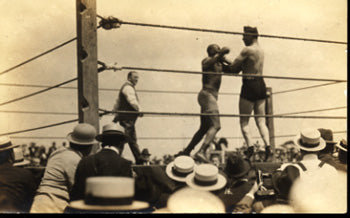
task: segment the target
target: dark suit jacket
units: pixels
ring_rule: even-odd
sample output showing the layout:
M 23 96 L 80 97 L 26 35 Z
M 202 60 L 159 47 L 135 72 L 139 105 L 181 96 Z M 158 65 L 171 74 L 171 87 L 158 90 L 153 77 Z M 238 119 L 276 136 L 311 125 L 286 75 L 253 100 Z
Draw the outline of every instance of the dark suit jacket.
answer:
M 29 212 L 35 193 L 37 186 L 35 182 L 34 176 L 30 170 L 18 167 L 14 167 L 11 163 L 5 163 L 0 165 L 0 212 Z
M 75 176 L 75 180 L 74 184 L 70 193 L 70 201 L 84 199 L 85 187 L 85 182 L 88 177 L 99 176 L 115 176 L 132 177 L 132 170 L 131 166 L 132 162 L 124 158 L 119 155 L 114 151 L 109 149 L 102 149 L 101 151 L 88 157 L 84 157 L 78 164 Z

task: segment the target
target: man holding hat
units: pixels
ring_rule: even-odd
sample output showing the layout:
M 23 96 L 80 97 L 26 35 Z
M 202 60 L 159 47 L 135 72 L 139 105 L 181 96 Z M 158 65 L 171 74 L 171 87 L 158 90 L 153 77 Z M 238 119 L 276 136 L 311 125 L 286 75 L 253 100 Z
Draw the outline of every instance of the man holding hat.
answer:
M 8 136 L 2 136 L 0 139 L 0 213 L 30 212 L 29 211 L 35 192 L 37 186 L 34 175 L 27 169 L 17 167 L 13 166 L 14 159 L 13 148 L 17 146 L 13 144 Z
M 338 142 L 334 141 L 333 138 L 333 133 L 331 129 L 329 129 L 319 128 L 318 131 L 320 132 L 321 136 L 325 141 L 326 143 L 326 147 L 322 150 L 319 153 L 319 159 L 322 161 L 324 161 L 334 167 L 338 170 L 341 170 L 346 172 L 347 170 L 346 164 L 341 163 L 334 155 L 335 155 L 336 148 L 338 147 Z
M 115 176 L 132 177 L 131 161 L 124 158 L 121 155 L 123 151 L 125 142 L 126 142 L 126 137 L 124 133 L 124 128 L 118 124 L 114 123 L 110 123 L 103 126 L 103 133 L 96 136 L 96 140 L 102 143 L 102 149 L 97 153 L 84 158 L 80 161 L 77 167 L 74 184 L 71 192 L 70 193 L 70 200 L 80 200 L 84 198 L 85 186 L 85 182 L 87 178 L 97 176 Z
M 98 143 L 95 139 L 97 133 L 95 128 L 91 125 L 87 123 L 80 123 L 74 128 L 72 132 L 67 135 L 67 139 L 71 145 L 67 148 L 63 147 L 53 152 L 49 159 L 42 179 L 30 211 L 32 213 L 62 213 L 70 201 L 69 194 L 74 183 L 76 167 L 83 156 L 87 156 L 89 155 L 94 144 Z
M 243 48 L 238 57 L 232 62 L 231 69 L 232 73 L 237 74 L 242 71 L 243 75 L 247 74 L 261 76 L 263 72 L 264 58 L 264 53 L 258 43 L 258 31 L 256 27 L 244 26 L 243 42 L 247 46 Z M 242 79 L 242 84 L 239 102 L 239 113 L 243 115 L 250 115 L 253 110 L 255 115 L 265 115 L 265 107 L 267 95 L 266 92 L 266 86 L 263 77 L 253 77 L 245 76 Z M 247 157 L 249 158 L 253 155 L 254 149 L 254 142 L 249 129 L 249 116 L 240 116 L 240 122 L 241 130 L 248 147 Z M 265 117 L 255 117 L 255 121 L 265 145 L 266 156 L 265 161 L 271 154 L 269 131 L 266 125 Z

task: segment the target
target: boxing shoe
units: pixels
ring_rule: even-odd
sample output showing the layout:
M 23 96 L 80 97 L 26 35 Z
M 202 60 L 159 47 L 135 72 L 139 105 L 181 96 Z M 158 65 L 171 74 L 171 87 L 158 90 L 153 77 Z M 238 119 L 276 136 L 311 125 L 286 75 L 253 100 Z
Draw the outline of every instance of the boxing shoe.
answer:
M 266 146 L 265 149 L 265 161 L 264 159 L 265 163 L 271 155 L 272 154 L 271 150 L 271 146 Z
M 196 153 L 194 157 L 194 159 L 199 161 L 202 162 L 206 163 L 210 163 L 210 161 L 206 156 L 204 152 L 199 151 L 199 152 Z
M 250 148 L 249 146 L 246 152 L 246 156 L 249 160 L 251 157 L 254 153 L 254 146 L 250 146 Z

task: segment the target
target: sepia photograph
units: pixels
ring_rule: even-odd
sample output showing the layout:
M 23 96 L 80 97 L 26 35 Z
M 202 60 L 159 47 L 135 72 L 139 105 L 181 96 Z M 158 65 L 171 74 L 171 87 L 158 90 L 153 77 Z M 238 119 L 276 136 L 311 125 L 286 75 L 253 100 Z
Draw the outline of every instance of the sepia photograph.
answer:
M 2 18 L 0 40 L 0 161 L 0 214 L 25 213 L 59 213 L 63 214 L 94 213 L 142 213 L 201 213 L 233 214 L 294 213 L 347 213 L 347 52 L 348 2 L 343 0 L 70 0 L 0 0 L 0 11 Z

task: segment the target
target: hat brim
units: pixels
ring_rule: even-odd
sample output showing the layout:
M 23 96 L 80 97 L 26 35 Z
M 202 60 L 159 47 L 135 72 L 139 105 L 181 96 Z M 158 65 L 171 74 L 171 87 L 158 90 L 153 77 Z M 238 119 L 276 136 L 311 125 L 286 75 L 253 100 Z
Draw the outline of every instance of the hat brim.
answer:
M 19 145 L 12 144 L 11 146 L 0 148 L 0 152 L 3 151 L 11 149 L 18 146 Z
M 70 202 L 69 207 L 80 210 L 89 210 L 94 211 L 92 210 L 111 211 L 127 211 L 140 210 L 145 209 L 149 207 L 149 203 L 147 202 L 137 201 L 133 201 L 132 204 L 128 205 L 91 205 L 85 204 L 85 201 L 83 200 L 76 200 L 78 201 L 74 201 Z
M 216 184 L 208 186 L 201 186 L 195 183 L 194 179 L 195 173 L 190 173 L 186 178 L 186 183 L 188 186 L 197 190 L 209 191 L 213 191 L 218 190 L 222 188 L 226 185 L 227 181 L 225 177 L 219 173 L 218 176 L 218 178 Z
M 119 131 L 109 131 L 104 133 L 103 133 L 96 136 L 95 138 L 96 140 L 101 142 L 107 138 L 117 138 L 123 140 L 127 139 L 126 138 L 125 134 Z
M 186 181 L 186 177 L 182 177 L 178 176 L 173 173 L 172 168 L 174 165 L 174 161 L 170 162 L 166 167 L 166 173 L 168 177 L 176 181 L 185 183 Z
M 17 162 L 12 165 L 14 166 L 22 166 L 29 165 L 31 162 L 28 160 L 22 160 L 24 161 Z
M 68 141 L 75 144 L 82 145 L 88 145 L 100 143 L 98 141 L 94 139 L 90 141 L 86 142 L 84 142 L 78 141 L 73 138 L 72 137 L 72 133 L 69 133 L 66 138 L 67 138 Z
M 347 152 L 347 149 L 341 146 L 340 143 L 335 144 L 336 147 L 346 152 Z
M 300 150 L 311 151 L 318 151 L 322 150 L 326 147 L 326 143 L 324 139 L 322 138 L 320 138 L 320 142 L 318 146 L 312 148 L 306 147 L 301 144 L 301 140 L 300 135 L 295 138 L 294 142 Z

